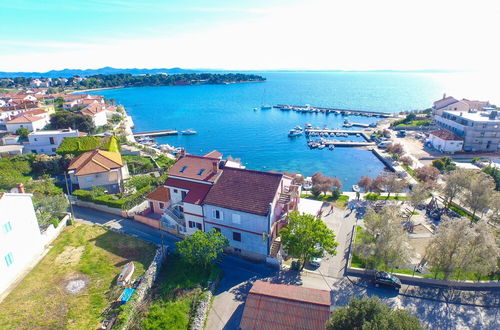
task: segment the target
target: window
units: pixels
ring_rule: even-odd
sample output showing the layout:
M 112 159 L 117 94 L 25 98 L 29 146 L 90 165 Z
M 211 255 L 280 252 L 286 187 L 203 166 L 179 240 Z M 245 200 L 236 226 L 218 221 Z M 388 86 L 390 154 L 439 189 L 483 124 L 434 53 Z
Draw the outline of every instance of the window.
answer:
M 233 232 L 233 240 L 236 241 L 241 242 L 241 233 L 235 232 Z
M 149 207 L 152 211 L 154 208 L 154 206 L 152 201 L 149 201 Z
M 183 166 L 179 172 L 182 173 L 187 169 L 187 166 Z
M 190 228 L 194 228 L 195 226 L 195 222 L 191 221 L 188 221 L 188 227 Z
M 160 202 L 159 205 L 160 209 L 164 209 L 165 205 L 163 202 Z
M 187 193 L 186 191 L 181 191 L 181 197 L 183 201 L 185 197 L 186 197 Z
M 55 144 L 55 142 L 54 137 L 49 137 L 50 144 Z
M 217 219 L 222 220 L 222 212 L 219 210 L 213 210 L 212 214 L 213 216 L 213 218 Z
M 232 214 L 232 223 L 236 224 L 240 224 L 241 223 L 241 219 L 240 215 L 236 214 Z
M 38 139 L 36 138 L 34 138 L 34 141 L 38 141 Z
M 176 189 L 172 190 L 175 192 L 173 193 L 178 193 L 178 190 Z
M 221 229 L 218 227 L 214 227 L 212 228 L 216 231 L 214 232 L 221 233 Z
M 198 230 L 202 230 L 202 224 L 200 223 L 196 223 L 196 227 Z
M 13 264 L 14 260 L 12 253 L 13 252 L 9 252 L 4 258 L 5 262 L 8 267 Z
M 201 169 L 198 173 L 199 176 L 201 176 L 205 170 L 206 169 Z
M 9 221 L 5 223 L 4 223 L 3 227 L 3 231 L 6 233 L 10 232 L 12 229 L 12 227 L 10 221 Z

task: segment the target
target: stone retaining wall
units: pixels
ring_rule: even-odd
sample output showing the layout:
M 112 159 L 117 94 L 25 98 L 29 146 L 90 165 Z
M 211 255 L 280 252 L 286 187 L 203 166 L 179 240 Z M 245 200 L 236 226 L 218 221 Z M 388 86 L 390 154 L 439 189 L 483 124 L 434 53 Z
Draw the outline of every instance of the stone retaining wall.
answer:
M 205 321 L 210 308 L 211 300 L 217 286 L 219 282 L 219 277 L 215 281 L 209 284 L 209 289 L 204 292 L 204 296 L 198 304 L 195 315 L 194 319 L 191 326 L 191 330 L 203 330 L 205 325 Z

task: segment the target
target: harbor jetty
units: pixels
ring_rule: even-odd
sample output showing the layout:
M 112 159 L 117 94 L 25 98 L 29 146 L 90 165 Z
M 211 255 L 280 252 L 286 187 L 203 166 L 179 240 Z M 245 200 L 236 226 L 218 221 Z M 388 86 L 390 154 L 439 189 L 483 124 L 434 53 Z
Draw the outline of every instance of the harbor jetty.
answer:
M 344 134 L 351 135 L 359 135 L 363 137 L 366 141 L 370 141 L 370 137 L 366 134 L 366 132 L 358 130 L 351 130 L 329 129 L 305 129 L 305 132 L 306 136 L 331 136 Z
M 137 132 L 133 133 L 134 137 L 149 136 L 151 137 L 156 136 L 161 136 L 178 135 L 179 132 L 176 130 L 159 130 L 157 131 Z
M 319 113 L 343 115 L 353 115 L 373 117 L 388 118 L 393 115 L 385 112 L 373 111 L 362 110 L 348 109 L 334 108 L 320 107 L 316 107 L 308 105 L 303 106 L 295 105 L 278 104 L 273 107 L 285 111 L 291 111 L 311 113 Z

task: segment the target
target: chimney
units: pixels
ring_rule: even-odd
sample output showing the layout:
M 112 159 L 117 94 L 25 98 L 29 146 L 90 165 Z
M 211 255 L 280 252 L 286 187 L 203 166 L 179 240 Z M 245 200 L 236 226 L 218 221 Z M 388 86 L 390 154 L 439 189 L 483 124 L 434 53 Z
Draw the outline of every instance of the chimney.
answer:
M 447 98 L 446 97 L 446 93 L 443 94 L 443 99 Z
M 18 183 L 20 184 L 17 184 L 18 193 L 25 193 L 24 187 L 23 183 Z
M 218 161 L 216 161 L 212 163 L 213 167 L 213 172 L 217 172 L 219 169 L 219 165 Z

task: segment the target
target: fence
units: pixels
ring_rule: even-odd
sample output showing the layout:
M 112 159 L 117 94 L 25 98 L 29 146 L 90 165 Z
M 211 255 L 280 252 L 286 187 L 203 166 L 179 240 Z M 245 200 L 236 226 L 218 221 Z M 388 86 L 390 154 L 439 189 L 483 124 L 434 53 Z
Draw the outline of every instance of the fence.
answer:
M 62 230 L 66 227 L 70 214 L 66 214 L 62 220 L 59 223 L 57 227 L 54 227 L 51 223 L 46 230 L 41 234 L 44 246 L 46 246 L 49 244 L 58 237 Z

